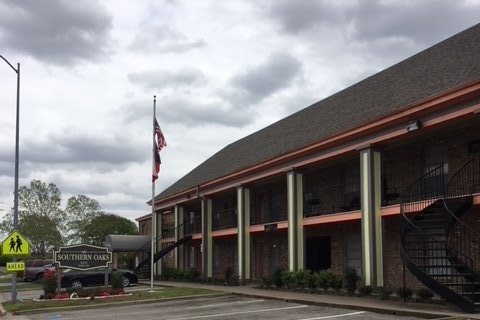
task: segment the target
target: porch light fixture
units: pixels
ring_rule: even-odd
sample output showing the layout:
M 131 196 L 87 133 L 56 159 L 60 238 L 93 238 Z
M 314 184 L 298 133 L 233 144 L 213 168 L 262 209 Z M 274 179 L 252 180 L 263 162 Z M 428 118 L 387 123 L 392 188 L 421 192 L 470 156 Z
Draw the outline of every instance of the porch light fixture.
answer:
M 419 129 L 421 126 L 421 122 L 417 120 L 413 121 L 412 121 L 407 124 L 406 127 L 407 132 L 412 132 Z

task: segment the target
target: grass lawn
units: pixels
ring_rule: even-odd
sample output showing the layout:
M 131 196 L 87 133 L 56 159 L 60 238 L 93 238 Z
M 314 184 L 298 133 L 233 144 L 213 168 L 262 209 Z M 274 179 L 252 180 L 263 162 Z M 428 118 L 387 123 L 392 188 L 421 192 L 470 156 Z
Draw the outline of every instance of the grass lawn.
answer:
M 14 304 L 10 301 L 2 303 L 3 307 L 10 313 L 16 313 L 40 311 L 43 309 L 55 308 L 96 307 L 104 305 L 109 305 L 113 303 L 129 302 L 132 301 L 158 300 L 170 298 L 201 295 L 218 293 L 217 291 L 198 288 L 192 288 L 172 287 L 170 288 L 157 288 L 154 292 L 144 291 L 139 291 L 131 292 L 131 295 L 120 296 L 116 297 L 102 298 L 96 297 L 92 299 L 82 299 L 48 300 L 35 301 L 31 300 L 25 300 Z
M 17 291 L 28 290 L 42 289 L 42 283 L 40 282 L 25 282 L 21 279 L 17 277 Z M 11 291 L 11 285 L 6 285 L 12 283 L 11 275 L 3 275 L 1 276 L 0 277 L 0 292 L 7 292 Z

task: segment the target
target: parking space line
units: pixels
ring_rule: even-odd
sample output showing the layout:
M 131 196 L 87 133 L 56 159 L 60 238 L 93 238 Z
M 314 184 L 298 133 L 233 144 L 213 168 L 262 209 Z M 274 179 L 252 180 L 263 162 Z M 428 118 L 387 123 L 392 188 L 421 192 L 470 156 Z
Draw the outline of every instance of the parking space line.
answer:
M 189 308 L 196 308 L 194 309 L 201 308 L 205 308 L 216 307 L 227 306 L 243 304 L 257 303 L 265 301 L 264 299 L 258 299 L 256 300 L 244 301 L 240 301 L 226 302 L 207 305 L 192 307 Z
M 207 318 L 211 318 L 229 316 L 242 314 L 255 313 L 278 311 L 291 309 L 295 309 L 307 307 L 309 306 L 305 305 L 299 305 L 297 306 L 286 307 L 278 308 L 273 308 L 265 309 L 253 310 L 236 312 L 226 313 L 217 314 L 205 315 L 199 315 L 186 317 L 178 318 L 173 318 L 167 320 L 183 320 L 194 319 Z
M 366 312 L 364 311 L 360 311 L 358 312 L 354 312 L 345 314 L 337 315 L 325 316 L 312 318 L 298 319 L 301 320 L 313 320 L 328 319 L 332 319 L 342 317 L 351 316 L 361 314 Z

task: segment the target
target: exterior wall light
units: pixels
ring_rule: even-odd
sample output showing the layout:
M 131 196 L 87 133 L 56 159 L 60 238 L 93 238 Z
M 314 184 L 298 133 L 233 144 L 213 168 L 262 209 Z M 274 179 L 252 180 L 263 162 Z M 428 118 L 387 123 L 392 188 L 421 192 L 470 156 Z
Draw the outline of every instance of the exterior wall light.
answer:
M 407 124 L 406 127 L 407 132 L 412 132 L 419 129 L 421 126 L 421 122 L 417 120 L 413 121 L 412 121 Z

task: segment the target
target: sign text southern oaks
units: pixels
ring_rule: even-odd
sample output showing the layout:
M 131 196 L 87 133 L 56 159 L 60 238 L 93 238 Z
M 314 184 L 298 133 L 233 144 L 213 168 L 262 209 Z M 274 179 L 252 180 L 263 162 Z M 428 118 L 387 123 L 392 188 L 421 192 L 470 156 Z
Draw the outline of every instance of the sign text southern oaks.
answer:
M 54 251 L 54 255 L 53 259 L 55 263 L 58 263 L 59 268 L 68 268 L 80 270 L 88 270 L 103 267 L 107 267 L 112 261 L 112 253 L 108 251 L 108 248 L 95 246 L 86 244 L 81 244 L 64 247 L 60 247 L 59 251 Z

